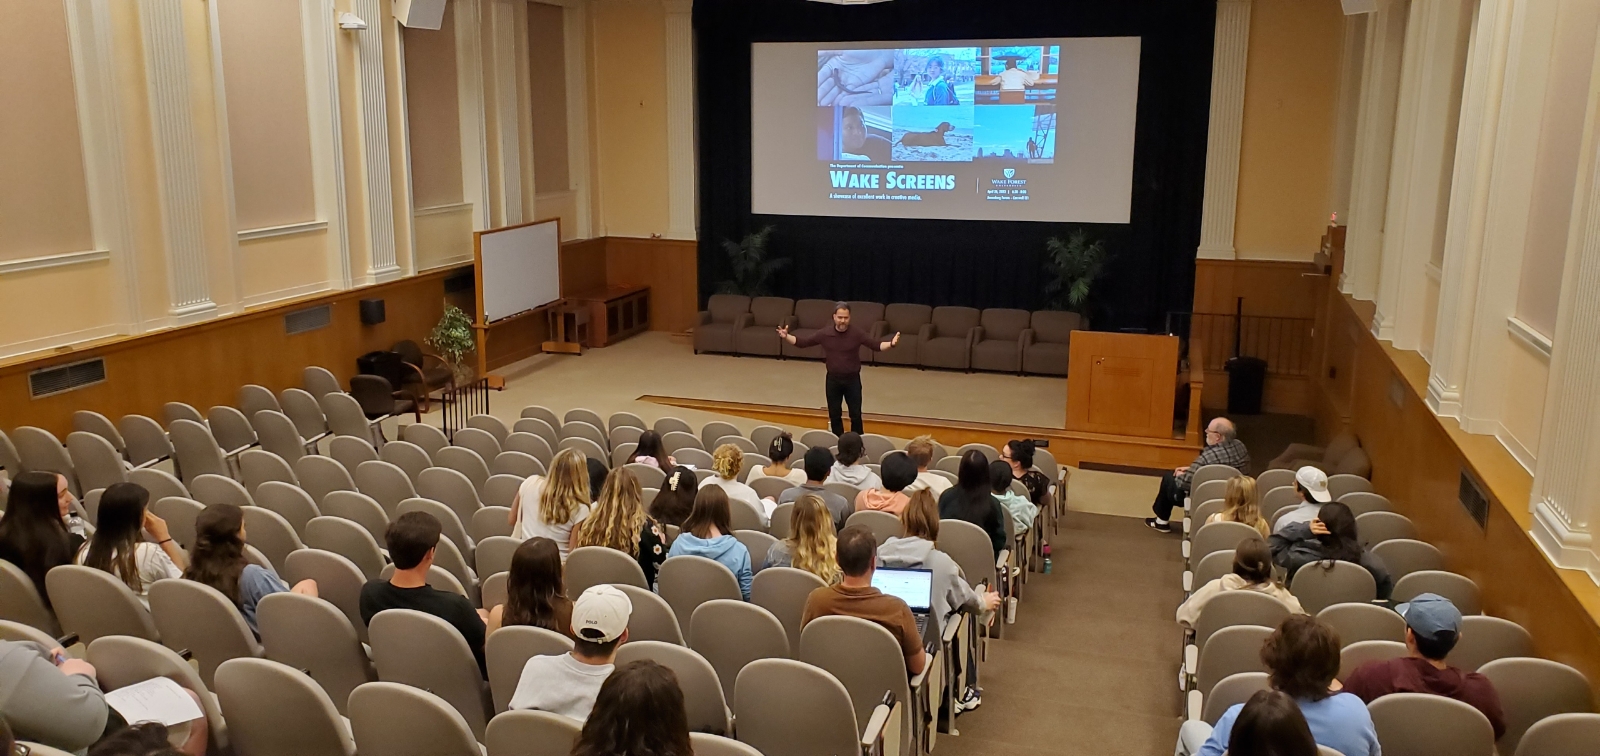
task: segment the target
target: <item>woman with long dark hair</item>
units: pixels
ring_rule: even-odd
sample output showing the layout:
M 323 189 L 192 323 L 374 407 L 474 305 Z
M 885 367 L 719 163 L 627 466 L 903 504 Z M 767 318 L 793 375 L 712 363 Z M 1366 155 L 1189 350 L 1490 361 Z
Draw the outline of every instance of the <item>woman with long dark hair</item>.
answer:
M 71 563 L 74 551 L 68 531 L 61 516 L 57 493 L 57 475 L 40 472 L 19 473 L 12 482 L 6 510 L 0 518 L 0 558 L 16 565 L 32 580 L 47 607 L 50 603 L 45 584 L 45 575 L 54 567 Z
M 673 457 L 665 452 L 660 434 L 653 430 L 646 430 L 641 434 L 634 451 L 628 459 L 628 463 L 638 463 L 651 465 L 660 469 L 664 472 L 669 473 L 677 463 Z
M 1255 693 L 1242 708 L 1230 734 L 1227 751 L 1234 756 L 1317 756 L 1318 746 L 1298 705 L 1288 694 L 1274 690 L 1262 690 Z
M 593 707 L 571 752 L 572 756 L 693 756 L 684 697 L 675 675 L 670 668 L 648 660 L 641 660 L 617 667 L 601 686 Z
M 699 482 L 693 470 L 682 466 L 676 466 L 669 472 L 648 509 L 650 516 L 662 524 L 681 527 L 692 511 L 699 486 Z
M 673 543 L 669 552 L 669 558 L 685 555 L 702 556 L 718 562 L 729 568 L 739 582 L 744 601 L 749 601 L 753 575 L 751 559 L 747 548 L 731 534 L 731 515 L 729 498 L 722 487 L 708 486 L 697 493 L 691 513 L 682 526 L 682 531 Z
M 108 572 L 120 579 L 143 601 L 147 601 L 149 586 L 158 580 L 181 578 L 188 558 L 171 536 L 164 521 L 148 511 L 148 491 L 135 483 L 117 483 L 108 487 L 102 495 L 97 515 L 97 529 L 92 539 L 78 551 L 75 561 L 79 564 Z M 145 540 L 146 535 L 155 543 Z
M 1036 445 L 1033 440 L 1009 440 L 1000 450 L 1000 458 L 1010 466 L 1013 478 L 1023 483 L 1028 492 L 1028 498 L 1037 507 L 1044 508 L 1049 498 L 1051 482 L 1048 476 L 1034 468 Z
M 494 606 L 490 612 L 487 628 L 489 633 L 506 626 L 521 625 L 533 626 L 572 637 L 571 618 L 573 603 L 564 593 L 563 565 L 557 544 L 549 538 L 535 537 L 523 542 L 514 552 L 507 580 L 507 602 Z
M 1006 547 L 1006 534 L 1002 517 L 1006 516 L 1001 505 L 992 494 L 992 483 L 989 463 L 983 453 L 975 449 L 970 449 L 962 455 L 958 468 L 957 484 L 946 491 L 939 499 L 939 514 L 941 519 L 960 519 L 977 525 L 989 533 L 996 556 Z
M 314 597 L 318 595 L 315 580 L 307 579 L 299 582 L 292 589 L 274 572 L 248 561 L 245 555 L 246 534 L 242 509 L 234 504 L 218 503 L 207 507 L 196 517 L 196 538 L 192 562 L 183 577 L 216 589 L 235 603 L 250 629 L 259 636 L 256 618 L 257 605 L 264 596 L 289 591 Z
M 1331 502 L 1320 506 L 1317 517 L 1308 523 L 1292 523 L 1272 535 L 1269 540 L 1274 562 L 1287 570 L 1289 583 L 1300 569 L 1309 564 L 1342 561 L 1358 564 L 1371 573 L 1377 585 L 1377 598 L 1387 599 L 1392 589 L 1392 580 L 1381 559 L 1361 546 L 1353 513 L 1347 506 L 1338 502 Z

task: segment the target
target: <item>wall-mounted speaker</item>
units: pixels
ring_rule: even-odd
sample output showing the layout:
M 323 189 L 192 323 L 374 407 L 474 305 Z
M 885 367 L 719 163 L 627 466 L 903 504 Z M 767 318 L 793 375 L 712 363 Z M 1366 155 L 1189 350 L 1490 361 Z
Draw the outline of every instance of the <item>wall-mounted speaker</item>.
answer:
M 386 319 L 385 299 L 364 299 L 359 301 L 359 310 L 361 323 L 368 326 L 384 323 Z
M 396 19 L 405 27 L 433 30 L 437 30 L 441 28 L 447 0 L 393 0 L 393 8 Z
M 1341 0 L 1343 11 L 1345 15 L 1353 15 L 1376 12 L 1377 8 L 1377 0 Z

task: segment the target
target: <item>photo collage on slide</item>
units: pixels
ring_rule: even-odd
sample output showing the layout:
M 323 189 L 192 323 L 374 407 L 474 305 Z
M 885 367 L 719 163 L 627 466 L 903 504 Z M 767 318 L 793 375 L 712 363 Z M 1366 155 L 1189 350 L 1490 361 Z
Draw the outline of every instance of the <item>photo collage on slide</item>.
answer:
M 1056 107 L 1061 47 L 1054 45 L 1014 45 L 1010 46 L 844 50 L 817 51 L 818 160 L 868 163 L 1004 161 L 1014 163 L 1052 164 L 1056 145 Z

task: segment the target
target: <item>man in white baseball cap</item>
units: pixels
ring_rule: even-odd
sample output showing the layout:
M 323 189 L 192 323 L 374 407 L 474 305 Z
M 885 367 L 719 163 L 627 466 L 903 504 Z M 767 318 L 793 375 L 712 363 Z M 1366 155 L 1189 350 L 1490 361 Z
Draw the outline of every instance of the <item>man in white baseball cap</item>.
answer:
M 1326 473 L 1316 467 L 1305 466 L 1298 469 L 1295 476 L 1296 488 L 1302 499 L 1301 503 L 1278 519 L 1274 526 L 1274 532 L 1282 532 L 1288 525 L 1296 523 L 1309 523 L 1316 518 L 1322 504 L 1333 501 L 1329 492 Z
M 569 654 L 536 656 L 527 660 L 509 705 L 510 709 L 530 709 L 555 713 L 583 722 L 590 715 L 601 686 L 613 670 L 618 646 L 626 642 L 632 606 L 628 596 L 614 586 L 601 584 L 585 590 L 573 605 L 570 632 L 575 646 Z

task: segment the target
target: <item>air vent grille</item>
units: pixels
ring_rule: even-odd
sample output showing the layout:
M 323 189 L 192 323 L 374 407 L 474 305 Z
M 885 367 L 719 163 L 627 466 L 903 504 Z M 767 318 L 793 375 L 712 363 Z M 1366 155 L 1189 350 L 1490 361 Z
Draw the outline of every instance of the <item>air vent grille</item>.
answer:
M 304 333 L 326 327 L 331 324 L 331 305 L 326 304 L 319 306 L 287 313 L 284 318 L 285 330 L 289 335 Z
M 36 370 L 29 374 L 30 397 L 35 399 L 65 392 L 104 382 L 106 375 L 104 360 L 99 358 L 74 363 Z
M 1460 503 L 1481 529 L 1485 528 L 1488 515 L 1489 502 L 1482 488 L 1464 468 L 1460 474 L 1459 492 L 1458 496 Z

